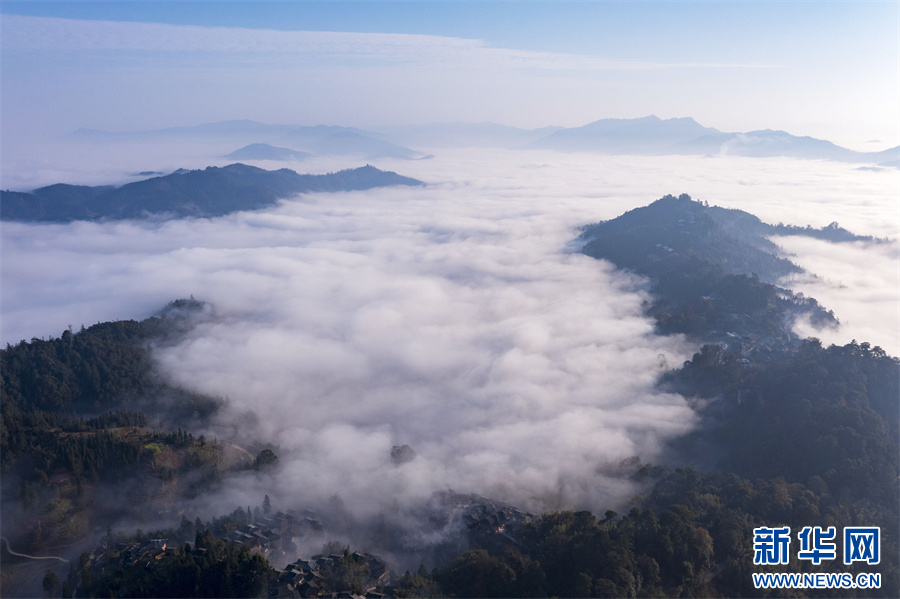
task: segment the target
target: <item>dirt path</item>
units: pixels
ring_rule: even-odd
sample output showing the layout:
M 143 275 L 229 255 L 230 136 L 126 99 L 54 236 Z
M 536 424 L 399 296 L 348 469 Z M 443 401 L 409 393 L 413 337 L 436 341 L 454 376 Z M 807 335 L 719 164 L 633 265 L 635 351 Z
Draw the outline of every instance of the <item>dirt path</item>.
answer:
M 69 560 L 56 556 L 46 556 L 42 557 L 23 554 L 16 552 L 12 550 L 8 541 L 5 537 L 1 536 L 0 537 L 4 543 L 5 542 L 8 553 L 12 555 L 29 559 L 40 560 L 58 560 L 69 564 Z

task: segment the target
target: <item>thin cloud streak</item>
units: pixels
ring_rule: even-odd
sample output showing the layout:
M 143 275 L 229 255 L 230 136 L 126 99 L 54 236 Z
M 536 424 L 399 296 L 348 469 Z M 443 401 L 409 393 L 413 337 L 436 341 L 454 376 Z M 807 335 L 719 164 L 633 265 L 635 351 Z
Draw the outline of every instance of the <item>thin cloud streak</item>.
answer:
M 612 60 L 591 56 L 489 47 L 481 40 L 430 35 L 305 31 L 287 31 L 127 22 L 85 21 L 65 19 L 6 15 L 4 19 L 4 51 L 44 52 L 66 51 L 115 53 L 137 51 L 178 55 L 178 60 L 189 62 L 191 56 L 206 56 L 217 53 L 254 63 L 275 58 L 293 63 L 328 64 L 329 57 L 340 57 L 368 65 L 381 61 L 455 68 L 477 68 L 489 70 L 523 69 L 554 70 L 653 70 L 671 68 L 770 68 L 777 65 L 701 63 L 676 63 Z

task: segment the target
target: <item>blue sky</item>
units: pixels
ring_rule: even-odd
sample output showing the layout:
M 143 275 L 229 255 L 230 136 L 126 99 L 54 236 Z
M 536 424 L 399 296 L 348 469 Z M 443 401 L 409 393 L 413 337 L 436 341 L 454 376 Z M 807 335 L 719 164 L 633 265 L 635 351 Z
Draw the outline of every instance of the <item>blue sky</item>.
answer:
M 566 3 L 354 2 L 3 2 L 4 130 L 12 134 L 56 134 L 82 126 L 126 130 L 239 118 L 307 124 L 323 123 L 362 126 L 407 122 L 494 121 L 517 126 L 578 125 L 605 117 L 692 116 L 705 125 L 731 131 L 773 128 L 831 140 L 860 149 L 879 149 L 900 143 L 900 2 L 768 2 Z M 321 35 L 313 41 L 299 32 L 353 33 L 357 36 Z

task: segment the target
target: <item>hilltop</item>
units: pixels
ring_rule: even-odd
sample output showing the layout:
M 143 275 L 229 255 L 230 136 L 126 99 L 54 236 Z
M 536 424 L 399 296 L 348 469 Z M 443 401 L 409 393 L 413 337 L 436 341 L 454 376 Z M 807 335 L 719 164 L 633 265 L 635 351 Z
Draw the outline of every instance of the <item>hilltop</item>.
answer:
M 264 143 L 250 144 L 232 152 L 224 157 L 235 160 L 273 160 L 277 161 L 298 160 L 303 160 L 308 158 L 312 155 L 307 152 L 303 152 L 287 148 L 275 146 Z
M 754 339 L 753 345 L 767 350 L 795 345 L 800 341 L 791 330 L 794 319 L 804 316 L 820 327 L 837 325 L 837 318 L 811 298 L 807 298 L 778 286 L 780 277 L 803 271 L 799 266 L 779 255 L 779 247 L 767 237 L 782 234 L 804 235 L 836 241 L 880 241 L 869 237 L 857 236 L 834 223 L 822 229 L 767 224 L 747 212 L 711 206 L 683 194 L 678 197 L 668 195 L 647 206 L 630 211 L 614 219 L 584 227 L 581 237 L 584 254 L 611 261 L 619 267 L 633 271 L 650 279 L 655 298 L 650 311 L 662 333 L 685 333 L 705 340 L 730 343 L 741 337 Z

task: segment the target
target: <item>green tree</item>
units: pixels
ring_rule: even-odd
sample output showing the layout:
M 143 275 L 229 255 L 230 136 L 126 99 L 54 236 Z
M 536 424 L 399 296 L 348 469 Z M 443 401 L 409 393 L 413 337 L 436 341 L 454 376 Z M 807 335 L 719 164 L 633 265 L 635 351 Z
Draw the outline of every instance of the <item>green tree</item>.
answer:
M 270 449 L 263 449 L 254 460 L 254 469 L 261 470 L 274 466 L 278 459 L 277 455 Z
M 49 597 L 54 596 L 56 590 L 59 585 L 59 577 L 52 571 L 47 571 L 42 580 L 42 587 L 45 593 Z

